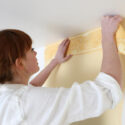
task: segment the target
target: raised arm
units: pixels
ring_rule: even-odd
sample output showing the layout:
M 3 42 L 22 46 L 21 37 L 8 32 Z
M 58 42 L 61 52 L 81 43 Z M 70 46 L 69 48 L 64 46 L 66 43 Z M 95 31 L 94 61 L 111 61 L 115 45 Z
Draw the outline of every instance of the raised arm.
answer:
M 115 28 L 115 26 L 108 23 L 111 21 L 108 16 L 107 18 L 102 21 L 106 21 L 106 23 L 102 24 L 103 40 L 102 39 L 103 45 L 103 62 L 102 66 L 101 71 L 94 81 L 89 80 L 84 82 L 80 84 L 76 82 L 75 81 L 71 87 L 72 88 L 66 88 L 62 87 L 58 88 L 38 87 L 32 87 L 32 86 L 27 89 L 27 91 L 23 92 L 23 96 L 21 96 L 22 100 L 26 100 L 23 102 L 24 108 L 24 112 L 29 115 L 29 117 L 33 120 L 29 119 L 28 123 L 32 123 L 32 121 L 35 123 L 47 125 L 67 125 L 74 122 L 91 118 L 97 117 L 104 113 L 107 110 L 113 108 L 118 104 L 122 97 L 122 92 L 120 87 L 119 86 L 117 81 L 122 80 L 121 79 L 121 74 L 117 76 L 117 70 L 120 74 L 121 73 L 121 69 L 120 61 L 118 56 L 117 49 L 114 43 L 114 36 L 110 36 L 114 34 L 109 34 L 109 28 Z M 114 21 L 114 18 L 111 20 Z M 60 56 L 56 56 L 59 57 L 60 59 Z M 33 108 L 36 107 L 38 108 Z
M 62 63 L 68 60 L 72 55 L 66 56 L 66 54 L 70 41 L 69 39 L 65 39 L 64 42 L 63 40 L 61 44 L 60 44 L 57 52 L 56 55 L 48 65 L 34 78 L 30 83 L 31 84 L 35 86 L 42 86 L 47 79 L 50 74 L 57 65 Z
M 122 85 L 121 86 L 122 78 L 122 70 L 121 66 L 120 59 L 118 52 L 117 46 L 116 45 L 115 34 L 119 25 L 122 20 L 122 17 L 121 17 L 117 15 L 118 16 L 105 16 L 103 17 L 101 22 L 102 32 L 102 41 L 103 55 L 103 59 L 102 63 L 101 72 L 107 73 L 108 74 L 112 76 L 117 80 L 121 87 Z

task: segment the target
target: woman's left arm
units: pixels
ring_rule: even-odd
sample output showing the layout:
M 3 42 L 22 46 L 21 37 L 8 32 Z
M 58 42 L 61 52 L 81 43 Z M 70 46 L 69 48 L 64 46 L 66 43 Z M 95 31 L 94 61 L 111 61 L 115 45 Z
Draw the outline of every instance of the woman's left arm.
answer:
M 64 42 L 63 40 L 61 44 L 60 44 L 57 52 L 56 55 L 48 65 L 34 78 L 30 83 L 31 84 L 35 86 L 42 86 L 47 79 L 49 75 L 52 71 L 57 65 L 62 63 L 63 62 L 67 61 L 72 55 L 70 55 L 66 56 L 66 54 L 68 47 L 70 43 L 70 40 L 69 39 L 65 39 Z

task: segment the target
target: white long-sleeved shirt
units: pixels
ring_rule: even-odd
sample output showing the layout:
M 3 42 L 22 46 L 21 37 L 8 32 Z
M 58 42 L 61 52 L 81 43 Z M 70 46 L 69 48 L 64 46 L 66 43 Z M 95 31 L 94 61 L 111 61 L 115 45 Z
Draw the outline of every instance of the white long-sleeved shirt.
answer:
M 27 85 L 19 84 L 4 84 L 0 85 L 0 125 L 69 125 L 70 123 L 90 118 L 99 116 L 105 111 L 108 109 L 113 108 L 116 106 L 122 97 L 122 93 L 119 85 L 115 79 L 111 76 L 102 72 L 100 72 L 96 79 L 93 81 L 88 80 L 81 84 L 74 82 L 71 88 L 63 88 L 65 87 L 56 88 L 36 87 Z

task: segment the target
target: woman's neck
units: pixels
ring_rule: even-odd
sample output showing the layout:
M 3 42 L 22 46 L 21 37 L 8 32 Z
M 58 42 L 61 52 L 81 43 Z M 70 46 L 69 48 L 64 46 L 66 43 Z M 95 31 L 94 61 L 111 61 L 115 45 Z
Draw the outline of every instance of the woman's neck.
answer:
M 8 83 L 15 84 L 21 84 L 28 85 L 28 80 L 29 82 L 30 75 L 27 74 L 23 75 L 25 74 L 21 75 L 23 74 L 17 74 L 19 75 L 14 75 L 13 80 Z

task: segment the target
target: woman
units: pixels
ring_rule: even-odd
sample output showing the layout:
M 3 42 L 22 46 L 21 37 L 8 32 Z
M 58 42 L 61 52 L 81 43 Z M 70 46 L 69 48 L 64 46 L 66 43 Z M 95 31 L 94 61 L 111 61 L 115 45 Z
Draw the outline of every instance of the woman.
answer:
M 25 33 L 21 31 L 11 29 L 0 31 L 0 84 L 1 82 L 0 91 L 0 125 L 69 125 L 70 123 L 86 119 L 88 118 L 100 116 L 102 113 L 108 109 L 113 108 L 117 105 L 122 96 L 122 93 L 120 88 L 121 84 L 121 73 L 122 75 L 120 59 L 118 55 L 116 46 L 114 36 L 119 24 L 122 19 L 120 16 L 107 16 L 102 19 L 101 25 L 102 27 L 102 38 L 103 56 L 103 60 L 102 64 L 101 71 L 97 77 L 94 81 L 87 81 L 82 84 L 74 83 L 71 88 L 50 88 L 40 87 L 44 82 L 47 78 L 55 66 L 62 63 L 69 59 L 73 55 L 66 56 L 66 51 L 70 42 L 68 39 L 64 40 L 60 45 L 56 55 L 54 59 L 50 63 L 43 71 L 31 81 L 32 86 L 28 86 L 28 81 L 31 75 L 37 72 L 39 69 L 36 57 L 36 53 L 32 47 L 32 41 L 30 37 Z M 111 66 L 111 61 L 113 63 Z
M 37 54 L 32 47 L 32 41 L 30 37 L 25 33 L 21 31 L 17 30 L 7 29 L 9 30 L 4 30 L 0 32 L 0 50 L 1 54 L 0 58 L 1 64 L 0 81 L 3 85 L 6 82 L 10 82 L 14 84 L 14 83 L 23 84 L 27 85 L 28 83 L 29 78 L 32 74 L 36 73 L 39 69 L 36 57 L 36 53 Z M 42 85 L 44 80 L 46 79 L 45 74 L 49 75 L 50 72 L 56 65 L 61 63 L 67 60 L 72 56 L 70 55 L 66 57 L 65 56 L 65 52 L 68 47 L 69 44 L 69 40 L 68 39 L 64 40 L 60 46 L 59 51 L 56 56 L 47 67 L 46 69 L 42 71 L 39 75 L 40 75 L 40 79 L 38 79 L 39 76 L 35 78 L 38 78 L 34 80 L 31 83 L 33 84 L 34 81 L 37 82 Z M 11 70 L 12 68 L 12 72 Z M 42 79 L 42 83 L 41 81 Z M 3 53 L 5 54 L 2 54 Z M 40 81 L 37 81 L 38 80 Z

